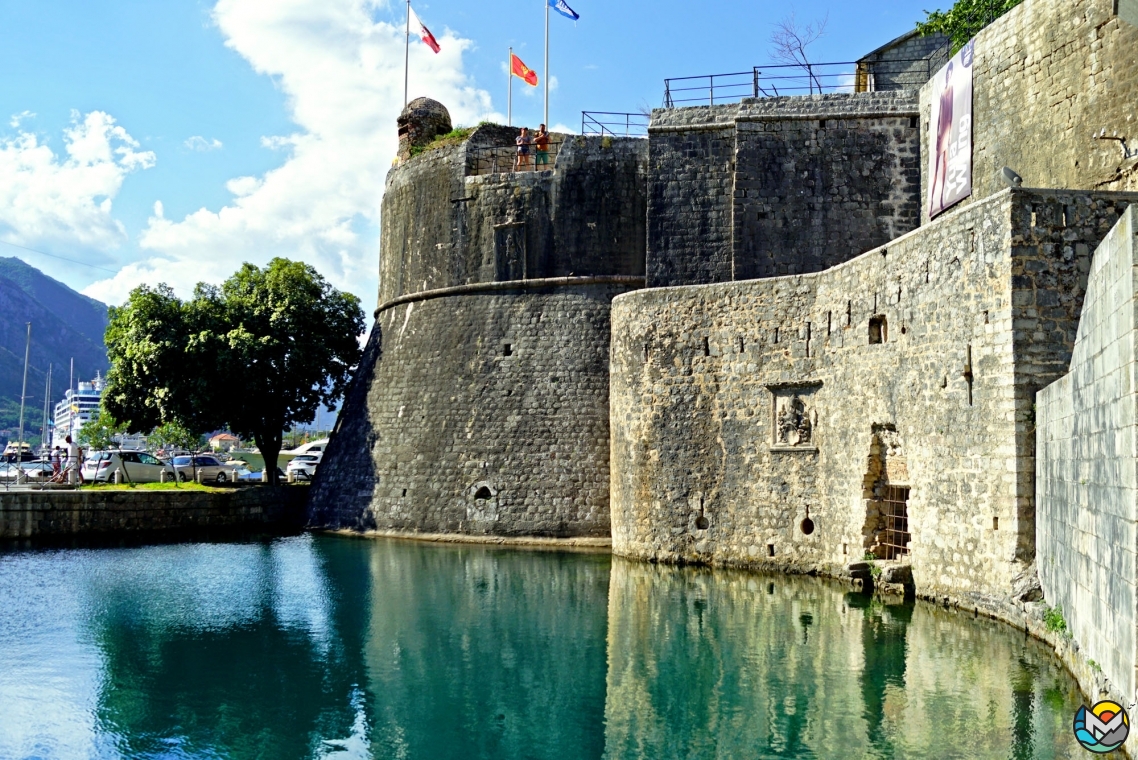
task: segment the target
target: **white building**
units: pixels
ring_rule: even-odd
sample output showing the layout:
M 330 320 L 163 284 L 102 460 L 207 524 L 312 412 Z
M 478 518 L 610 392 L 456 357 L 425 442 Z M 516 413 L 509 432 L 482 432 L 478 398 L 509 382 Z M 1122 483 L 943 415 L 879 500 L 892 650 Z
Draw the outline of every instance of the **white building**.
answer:
M 99 373 L 92 382 L 79 382 L 76 390 L 68 389 L 63 398 L 54 408 L 52 439 L 52 445 L 66 449 L 66 437 L 70 436 L 76 442 L 82 426 L 99 415 L 102 393 L 106 384 Z M 115 437 L 121 448 L 131 450 L 140 450 L 146 447 L 146 437 L 141 435 L 125 434 Z

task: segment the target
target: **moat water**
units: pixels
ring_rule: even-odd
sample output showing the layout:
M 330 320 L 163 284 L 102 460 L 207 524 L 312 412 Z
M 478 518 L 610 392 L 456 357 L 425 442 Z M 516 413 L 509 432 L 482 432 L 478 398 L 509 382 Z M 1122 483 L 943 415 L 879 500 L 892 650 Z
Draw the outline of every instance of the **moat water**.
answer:
M 28 550 L 0 552 L 0 759 L 35 758 L 403 758 L 423 760 L 625 758 L 1085 758 L 1070 734 L 1078 689 L 1044 647 L 1008 626 L 924 604 L 880 604 L 821 580 L 636 564 L 594 553 L 565 553 L 303 536 L 275 540 L 101 549 Z

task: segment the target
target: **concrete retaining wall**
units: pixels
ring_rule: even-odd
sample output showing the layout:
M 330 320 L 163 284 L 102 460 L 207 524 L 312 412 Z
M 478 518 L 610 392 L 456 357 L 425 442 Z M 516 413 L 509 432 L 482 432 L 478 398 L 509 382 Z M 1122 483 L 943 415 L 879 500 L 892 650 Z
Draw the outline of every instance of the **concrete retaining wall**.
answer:
M 1037 441 L 1038 565 L 1041 582 L 1049 604 L 1061 607 L 1071 633 L 1081 646 L 1083 655 L 1096 663 L 1127 700 L 1138 697 L 1135 669 L 1138 665 L 1138 447 L 1138 377 L 1138 319 L 1135 281 L 1138 273 L 1138 210 L 1131 207 L 1096 251 L 1069 373 L 1037 395 Z
M 304 526 L 304 508 L 309 489 L 303 485 L 277 488 L 253 487 L 223 491 L 127 490 L 38 491 L 0 492 L 0 539 L 10 539 L 102 535 L 124 536 L 152 532 L 265 527 L 296 529 Z

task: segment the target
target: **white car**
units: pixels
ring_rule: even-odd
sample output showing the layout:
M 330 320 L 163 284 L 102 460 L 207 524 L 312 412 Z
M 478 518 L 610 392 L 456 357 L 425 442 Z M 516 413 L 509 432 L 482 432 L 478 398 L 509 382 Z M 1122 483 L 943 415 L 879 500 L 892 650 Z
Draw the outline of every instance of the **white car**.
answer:
M 216 457 L 212 455 L 198 455 L 194 456 L 175 456 L 172 461 L 173 467 L 180 482 L 192 481 L 199 472 L 202 482 L 211 481 L 221 484 L 236 481 L 238 477 L 237 472 L 245 463 L 235 459 L 232 463 L 223 463 Z
M 317 453 L 312 454 L 302 454 L 298 455 L 288 462 L 286 469 L 286 473 L 292 473 L 295 479 L 300 480 L 310 480 L 314 477 L 316 469 L 320 462 L 322 454 Z
M 84 462 L 81 473 L 86 482 L 113 482 L 115 473 L 119 471 L 123 472 L 122 481 L 135 483 L 150 482 L 161 482 L 162 472 L 166 472 L 166 480 L 173 481 L 175 474 L 173 467 L 146 452 L 131 451 L 95 452 Z

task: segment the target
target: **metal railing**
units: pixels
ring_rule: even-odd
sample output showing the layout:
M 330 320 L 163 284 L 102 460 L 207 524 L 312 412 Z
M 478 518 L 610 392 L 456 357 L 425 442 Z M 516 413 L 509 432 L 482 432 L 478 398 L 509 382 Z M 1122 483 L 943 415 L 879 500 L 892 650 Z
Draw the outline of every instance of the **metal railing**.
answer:
M 76 488 L 65 481 L 67 473 L 65 468 L 61 468 L 61 472 L 58 480 L 53 477 L 52 464 L 48 461 L 38 460 L 20 462 L 4 461 L 0 463 L 0 486 L 4 491 L 21 490 L 65 490 Z
M 641 137 L 647 136 L 650 119 L 650 114 L 644 113 L 597 112 L 583 111 L 581 133 L 587 135 L 630 136 Z
M 467 148 L 466 176 L 473 176 L 503 173 L 514 173 L 553 170 L 563 142 L 561 139 L 551 139 L 544 155 L 538 150 L 536 145 L 528 145 L 528 154 L 520 155 L 518 146 L 513 145 Z
M 841 92 L 891 91 L 917 89 L 932 77 L 934 63 L 942 60 L 935 54 L 921 59 L 823 63 L 815 64 L 780 64 L 754 68 L 744 72 L 671 78 L 666 79 L 663 106 L 669 108 L 688 106 L 726 104 L 749 98 Z

